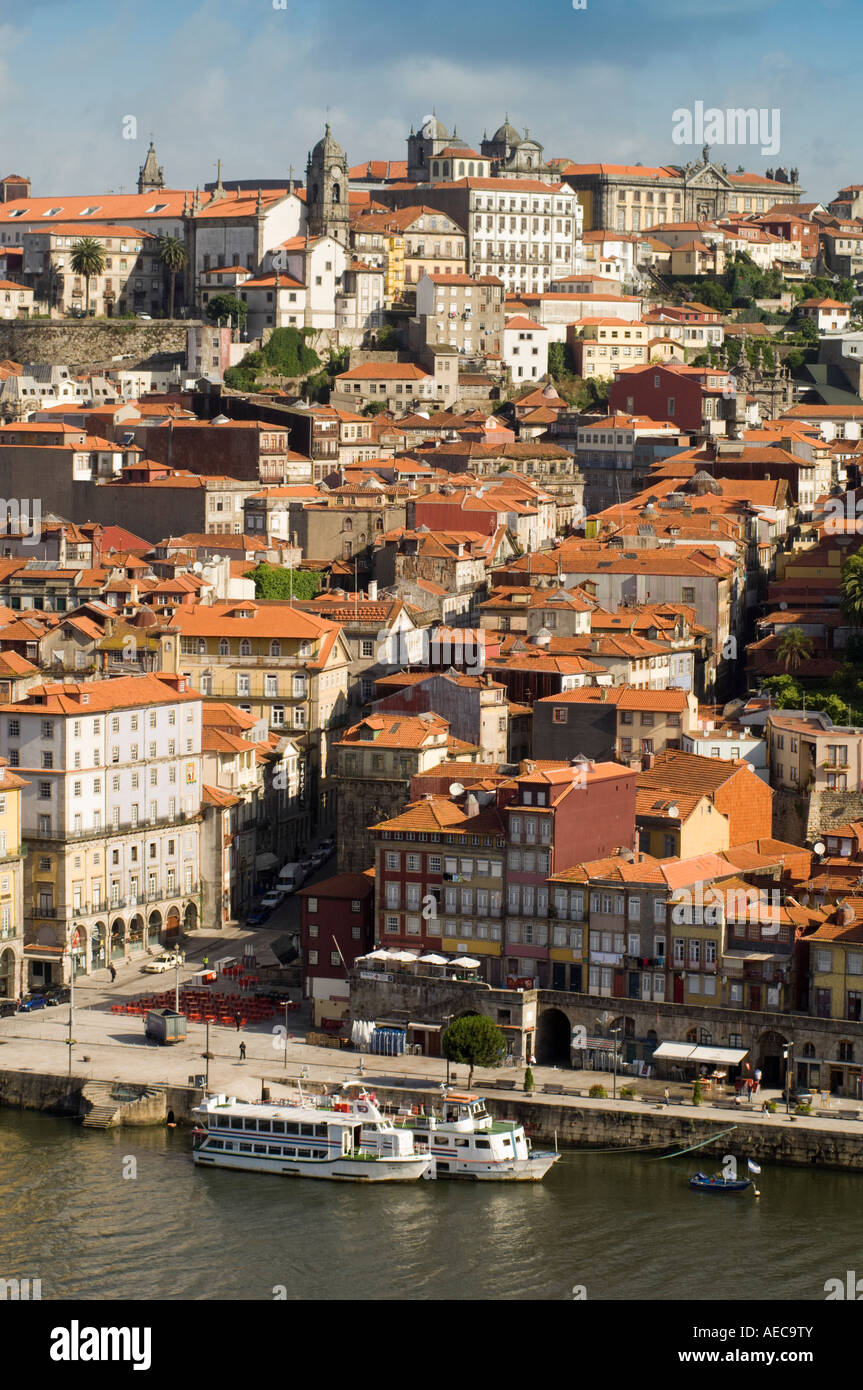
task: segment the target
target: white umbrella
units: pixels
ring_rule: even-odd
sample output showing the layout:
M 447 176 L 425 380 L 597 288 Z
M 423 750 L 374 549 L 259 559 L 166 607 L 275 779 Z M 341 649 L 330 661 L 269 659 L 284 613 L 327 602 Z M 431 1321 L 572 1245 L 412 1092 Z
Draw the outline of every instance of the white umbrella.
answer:
M 465 968 L 478 968 L 481 963 L 479 960 L 466 956 L 463 956 L 452 959 L 449 963 L 454 966 Z
M 390 953 L 384 949 L 379 948 L 358 959 L 365 960 L 385 960 L 391 958 Z
M 419 959 L 418 954 L 407 951 L 395 951 L 390 953 L 390 959 L 412 963 Z
M 430 953 L 421 956 L 419 959 L 420 963 L 423 963 L 439 965 L 445 965 L 449 962 L 447 958 L 434 953 Z

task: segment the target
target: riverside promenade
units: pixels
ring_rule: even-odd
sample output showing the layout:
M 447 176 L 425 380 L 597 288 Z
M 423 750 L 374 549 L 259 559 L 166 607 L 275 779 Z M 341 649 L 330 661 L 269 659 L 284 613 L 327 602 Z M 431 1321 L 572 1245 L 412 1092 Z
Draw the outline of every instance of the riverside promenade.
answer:
M 534 1066 L 536 1091 L 526 1095 L 521 1068 L 475 1068 L 472 1089 L 486 1095 L 494 1112 L 522 1121 L 536 1142 L 559 1137 L 562 1147 L 603 1146 L 618 1148 L 685 1147 L 734 1129 L 736 1142 L 760 1160 L 863 1169 L 863 1122 L 853 1101 L 843 1102 L 827 1115 L 788 1116 L 777 1092 L 760 1093 L 752 1105 L 723 1102 L 692 1106 L 690 1088 L 669 1083 L 672 1104 L 665 1106 L 663 1083 L 618 1074 L 617 1087 L 633 1086 L 637 1097 L 613 1100 L 610 1074 Z M 138 975 L 114 991 L 96 984 L 77 989 L 69 1069 L 69 1005 L 62 1005 L 0 1020 L 0 1100 L 39 1107 L 40 1077 L 52 1082 L 45 1095 L 57 1096 L 57 1080 L 70 1076 L 69 1092 L 80 1092 L 83 1082 L 94 1081 L 188 1091 L 190 1105 L 201 1091 L 189 1089 L 190 1078 L 207 1074 L 207 1030 L 203 1024 L 189 1023 L 186 1042 L 162 1047 L 145 1038 L 143 1018 L 110 1013 L 110 999 L 143 993 L 155 978 Z M 238 1030 L 212 1024 L 209 1030 L 209 1091 L 257 1100 L 265 1084 L 274 1096 L 296 1094 L 297 1078 L 313 1087 L 362 1080 L 395 1106 L 435 1101 L 446 1078 L 445 1060 L 415 1056 L 375 1057 L 354 1052 L 309 1045 L 300 1028 L 289 1023 L 286 1048 L 284 1025 L 276 1019 Z M 451 1082 L 464 1089 L 469 1075 L 465 1066 L 450 1067 Z M 609 1090 L 608 1098 L 592 1098 L 585 1093 L 599 1082 Z M 777 1114 L 762 1113 L 763 1099 L 780 1101 Z M 157 988 L 169 988 L 172 976 L 155 977 Z M 704 1162 L 715 1162 L 716 1149 L 705 1148 Z M 246 1059 L 240 1059 L 240 1042 L 245 1043 Z

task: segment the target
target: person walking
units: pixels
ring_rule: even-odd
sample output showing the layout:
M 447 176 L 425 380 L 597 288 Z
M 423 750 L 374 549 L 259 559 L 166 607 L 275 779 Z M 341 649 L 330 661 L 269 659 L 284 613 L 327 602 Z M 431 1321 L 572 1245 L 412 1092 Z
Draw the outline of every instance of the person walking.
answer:
M 670 1092 L 667 1086 L 664 1091 L 664 1095 L 665 1105 L 668 1106 L 670 1105 Z
M 115 982 L 117 973 L 116 969 L 113 963 L 109 964 L 109 972 L 112 984 Z
M 759 1089 L 761 1085 L 762 1075 L 762 1071 L 758 1068 L 755 1073 L 755 1080 L 754 1093 L 757 1094 Z
M 239 1046 L 239 1050 L 240 1056 L 241 1061 L 245 1061 L 246 1057 L 246 1046 L 245 1042 L 241 1042 Z
M 241 1025 L 240 1014 L 238 1010 L 235 1014 L 235 1022 L 236 1030 L 240 1032 Z

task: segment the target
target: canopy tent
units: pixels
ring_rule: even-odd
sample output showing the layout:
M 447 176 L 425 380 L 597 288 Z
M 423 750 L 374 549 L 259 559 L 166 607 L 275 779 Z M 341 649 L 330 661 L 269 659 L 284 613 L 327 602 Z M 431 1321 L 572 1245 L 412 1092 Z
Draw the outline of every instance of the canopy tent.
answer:
M 736 1066 L 740 1064 L 748 1054 L 748 1049 L 722 1048 L 684 1043 L 673 1043 L 663 1042 L 653 1052 L 651 1061 L 663 1059 L 691 1063 L 709 1063 Z

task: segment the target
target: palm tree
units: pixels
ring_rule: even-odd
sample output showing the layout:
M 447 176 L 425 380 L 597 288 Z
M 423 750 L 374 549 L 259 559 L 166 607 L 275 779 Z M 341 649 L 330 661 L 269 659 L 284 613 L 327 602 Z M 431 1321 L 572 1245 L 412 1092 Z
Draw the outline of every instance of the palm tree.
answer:
M 784 666 L 786 672 L 797 671 L 801 664 L 811 659 L 813 648 L 812 640 L 804 633 L 801 627 L 795 625 L 788 628 L 778 644 L 777 651 L 777 658 Z
M 81 275 L 85 278 L 86 298 L 86 310 L 89 315 L 89 287 L 91 276 L 103 274 L 106 258 L 103 246 L 94 237 L 82 237 L 73 243 L 71 250 L 70 264 L 73 271 L 76 275 Z
M 863 553 L 859 552 L 849 557 L 842 567 L 841 578 L 841 607 L 843 614 L 853 627 L 863 627 Z
M 162 263 L 170 273 L 169 308 L 168 317 L 173 320 L 174 310 L 175 283 L 177 272 L 185 266 L 188 258 L 184 242 L 175 235 L 164 235 L 159 242 L 159 256 Z

